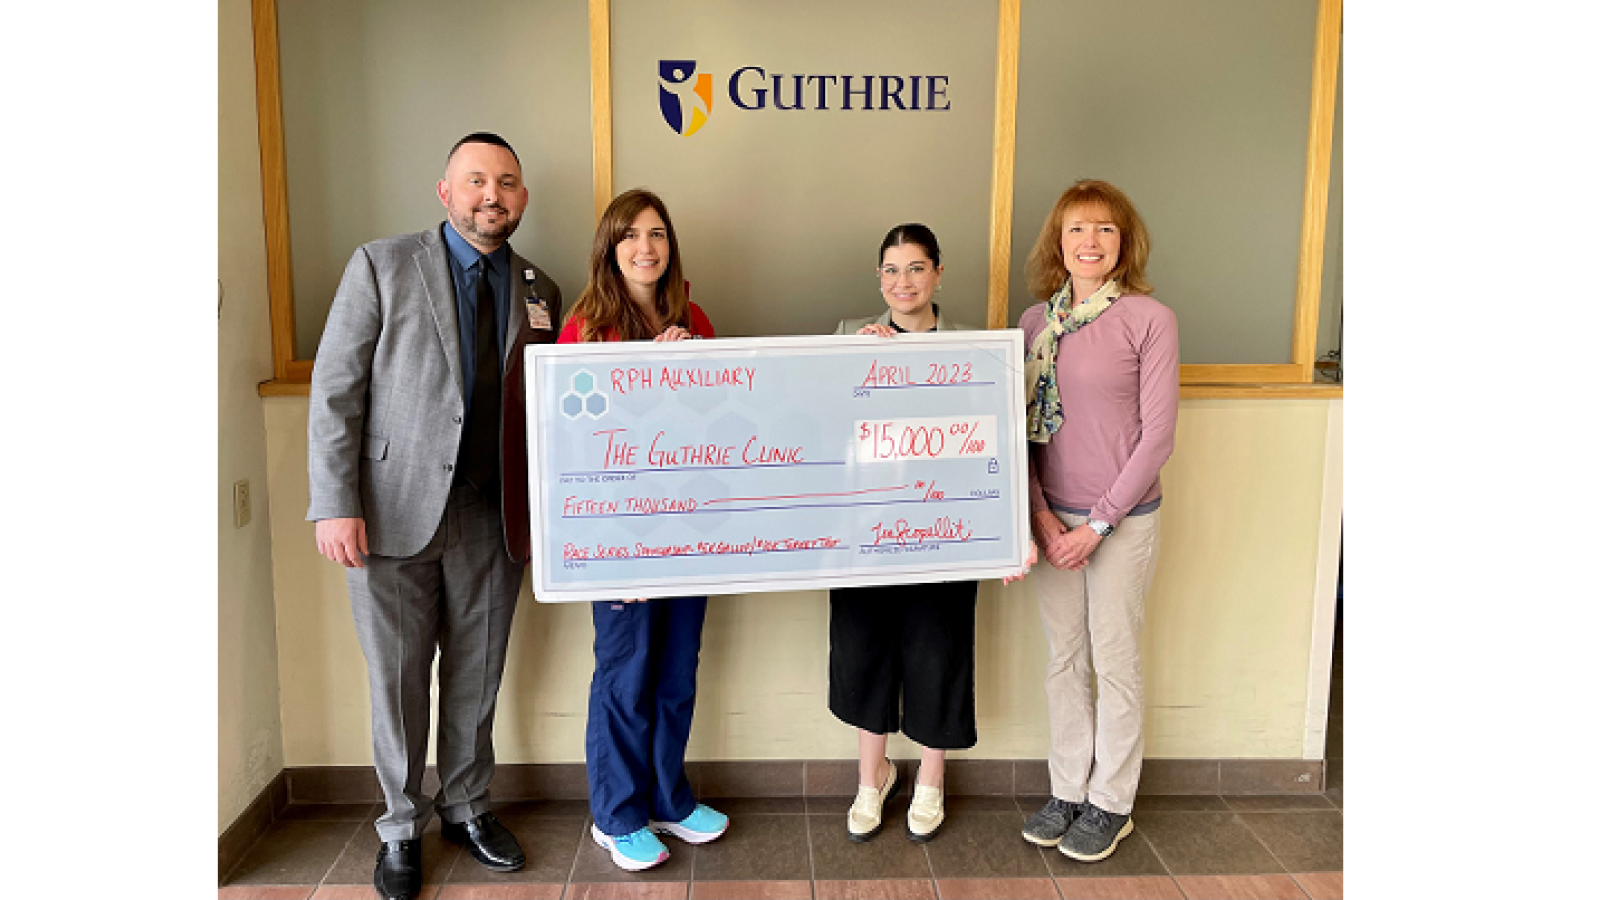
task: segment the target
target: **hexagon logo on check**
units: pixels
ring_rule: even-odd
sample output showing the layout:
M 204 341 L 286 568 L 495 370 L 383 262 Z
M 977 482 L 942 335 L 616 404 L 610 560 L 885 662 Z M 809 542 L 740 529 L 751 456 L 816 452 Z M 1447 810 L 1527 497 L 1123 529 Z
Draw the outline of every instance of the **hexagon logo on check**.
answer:
M 608 396 L 598 389 L 596 377 L 586 370 L 580 370 L 571 375 L 570 388 L 560 399 L 560 406 L 563 416 L 571 420 L 587 417 L 593 419 L 601 418 L 607 413 L 609 406 Z

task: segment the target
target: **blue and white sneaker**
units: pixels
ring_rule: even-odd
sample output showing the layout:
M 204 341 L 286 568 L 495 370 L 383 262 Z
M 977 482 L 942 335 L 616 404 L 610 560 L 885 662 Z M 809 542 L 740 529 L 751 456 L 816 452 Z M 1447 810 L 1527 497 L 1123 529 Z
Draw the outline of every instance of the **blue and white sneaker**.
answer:
M 691 844 L 701 844 L 709 842 L 721 836 L 729 827 L 729 817 L 703 804 L 697 804 L 692 813 L 681 821 L 664 823 L 652 821 L 647 826 L 651 831 L 670 834 Z
M 667 860 L 670 855 L 666 847 L 648 827 L 623 836 L 610 836 L 601 831 L 597 825 L 591 825 L 591 833 L 597 844 L 610 852 L 613 862 L 625 871 L 641 871 L 655 866 Z

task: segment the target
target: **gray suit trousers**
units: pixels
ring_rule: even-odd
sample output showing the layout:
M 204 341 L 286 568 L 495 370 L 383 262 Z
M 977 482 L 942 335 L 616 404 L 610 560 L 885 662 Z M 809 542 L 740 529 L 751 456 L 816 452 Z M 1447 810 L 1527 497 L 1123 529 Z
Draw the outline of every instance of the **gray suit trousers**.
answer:
M 492 727 L 512 619 L 524 567 L 511 561 L 505 549 L 497 497 L 485 503 L 471 486 L 454 487 L 433 538 L 417 555 L 403 558 L 369 555 L 364 568 L 346 569 L 356 630 L 368 665 L 375 767 L 388 808 L 375 824 L 382 841 L 419 838 L 435 807 L 446 822 L 461 822 L 488 810 L 488 788 L 494 766 Z M 429 730 L 431 672 L 436 649 L 439 657 L 439 719 L 436 759 L 441 788 L 434 799 L 422 794 Z

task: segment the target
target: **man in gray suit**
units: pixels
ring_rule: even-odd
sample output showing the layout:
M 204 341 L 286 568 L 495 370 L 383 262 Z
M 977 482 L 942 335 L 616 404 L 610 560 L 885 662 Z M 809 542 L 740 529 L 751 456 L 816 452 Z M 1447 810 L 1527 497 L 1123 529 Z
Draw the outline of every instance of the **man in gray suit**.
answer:
M 309 420 L 310 507 L 319 553 L 345 566 L 355 623 L 369 673 L 375 766 L 388 809 L 375 823 L 382 842 L 373 881 L 381 897 L 413 899 L 422 887 L 420 837 L 433 811 L 439 811 L 445 838 L 463 844 L 484 866 L 510 872 L 526 862 L 516 838 L 486 810 L 493 765 L 492 727 L 512 617 L 529 553 L 522 348 L 529 342 L 554 342 L 560 311 L 559 287 L 506 244 L 529 201 L 519 161 L 507 142 L 492 133 L 474 133 L 452 147 L 437 190 L 448 220 L 431 230 L 371 242 L 358 249 L 347 266 L 326 323 L 312 378 Z M 438 794 L 422 794 L 429 723 L 431 669 L 436 649 L 439 657 Z

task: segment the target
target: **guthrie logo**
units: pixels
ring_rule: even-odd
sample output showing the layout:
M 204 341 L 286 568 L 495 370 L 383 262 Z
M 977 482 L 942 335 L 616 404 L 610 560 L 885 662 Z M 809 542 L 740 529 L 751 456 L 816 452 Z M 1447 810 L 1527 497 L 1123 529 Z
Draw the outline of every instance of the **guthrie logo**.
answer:
M 661 60 L 659 64 L 659 102 L 663 118 L 674 131 L 686 137 L 694 134 L 704 125 L 711 111 L 713 91 L 713 77 L 708 73 L 701 73 L 689 89 L 679 93 L 694 74 L 697 64 L 694 60 Z M 689 121 L 685 124 L 684 107 L 685 100 L 689 105 Z

